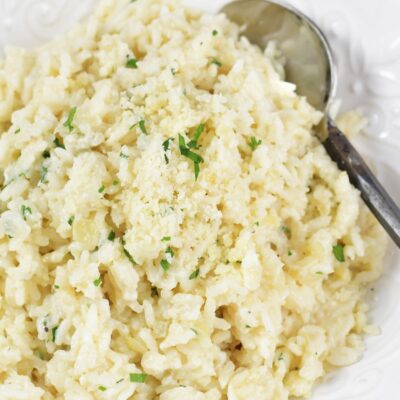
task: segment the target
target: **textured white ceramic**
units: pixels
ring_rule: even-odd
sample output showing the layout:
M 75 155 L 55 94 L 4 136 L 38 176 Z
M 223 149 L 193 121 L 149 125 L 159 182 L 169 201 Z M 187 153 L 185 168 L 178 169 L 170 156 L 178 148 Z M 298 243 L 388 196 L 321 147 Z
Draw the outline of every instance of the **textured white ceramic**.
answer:
M 400 25 L 398 21 L 400 14 L 400 0 L 286 0 L 317 20 L 328 37 L 334 50 L 339 70 L 339 96 L 342 100 L 342 109 L 360 107 L 371 120 L 365 134 L 356 143 L 365 156 L 370 159 L 380 178 L 400 204 Z M 367 350 L 362 362 L 333 374 L 317 389 L 313 400 L 400 400 L 400 253 L 392 245 L 388 252 L 386 274 L 375 287 L 373 305 L 373 319 L 382 329 L 381 336 L 367 339 Z M 14 44 L 30 47 L 41 43 L 66 30 L 89 11 L 98 0 L 0 0 L 0 54 L 5 44 Z M 218 10 L 227 0 L 183 0 L 189 5 L 212 12 Z

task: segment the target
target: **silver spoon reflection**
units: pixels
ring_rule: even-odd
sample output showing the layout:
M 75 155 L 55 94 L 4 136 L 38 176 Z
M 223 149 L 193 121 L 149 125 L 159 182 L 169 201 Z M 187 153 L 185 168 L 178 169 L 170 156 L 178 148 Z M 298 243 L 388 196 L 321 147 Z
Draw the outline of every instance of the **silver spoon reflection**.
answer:
M 329 107 L 336 90 L 336 71 L 331 50 L 327 41 L 322 32 L 312 20 L 294 8 L 282 2 L 266 0 L 239 0 L 227 4 L 222 10 L 229 18 L 243 27 L 243 35 L 247 37 L 251 43 L 255 44 L 264 49 L 269 41 L 275 40 L 286 60 L 285 69 L 286 79 L 296 85 L 298 94 L 306 97 L 310 104 L 319 110 L 324 112 L 326 117 L 317 129 L 317 133 L 328 153 L 341 169 L 347 172 L 352 183 L 361 192 L 362 198 L 397 245 L 400 248 L 400 209 L 378 181 L 360 155 L 345 136 L 339 130 L 329 115 Z

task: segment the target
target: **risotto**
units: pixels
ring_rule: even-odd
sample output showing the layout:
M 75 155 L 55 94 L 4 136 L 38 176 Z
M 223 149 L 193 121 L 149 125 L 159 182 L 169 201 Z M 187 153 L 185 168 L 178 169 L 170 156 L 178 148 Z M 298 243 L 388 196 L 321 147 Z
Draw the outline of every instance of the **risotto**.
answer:
M 367 318 L 368 308 L 364 300 L 368 285 L 380 275 L 385 245 L 383 232 L 361 202 L 346 173 L 339 171 L 312 133 L 322 115 L 296 94 L 294 85 L 284 81 L 278 52 L 271 44 L 264 53 L 239 36 L 239 29 L 222 15 L 212 16 L 184 9 L 176 0 L 102 0 L 95 14 L 69 34 L 33 51 L 9 48 L 0 64 L 0 213 L 0 399 L 5 400 L 159 399 L 164 400 L 275 400 L 310 397 L 313 386 L 330 370 L 359 361 L 363 351 L 363 335 L 376 333 Z

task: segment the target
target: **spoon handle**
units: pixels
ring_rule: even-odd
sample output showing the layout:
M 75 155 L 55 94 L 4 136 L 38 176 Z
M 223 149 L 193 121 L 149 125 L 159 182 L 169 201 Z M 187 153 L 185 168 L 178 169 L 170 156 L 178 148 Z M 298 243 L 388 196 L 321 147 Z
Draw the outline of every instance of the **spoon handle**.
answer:
M 400 209 L 379 182 L 360 155 L 350 142 L 338 128 L 332 120 L 328 118 L 328 137 L 322 142 L 325 148 L 331 157 L 338 165 L 340 169 L 348 173 L 351 183 L 359 190 L 364 201 L 399 248 L 400 246 Z

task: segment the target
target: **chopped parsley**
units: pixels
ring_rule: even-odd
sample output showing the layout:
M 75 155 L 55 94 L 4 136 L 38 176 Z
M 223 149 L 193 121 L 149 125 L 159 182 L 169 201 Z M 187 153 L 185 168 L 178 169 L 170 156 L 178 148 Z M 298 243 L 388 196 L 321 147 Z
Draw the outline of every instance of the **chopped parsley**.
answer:
M 126 63 L 126 68 L 133 69 L 137 69 L 138 67 L 137 62 L 138 64 L 138 60 L 134 58 L 129 58 Z
M 250 142 L 248 142 L 249 147 L 254 151 L 262 144 L 262 140 L 257 140 L 257 138 L 253 136 L 252 136 L 250 140 Z
M 21 132 L 21 128 L 19 128 L 15 130 L 14 134 L 17 134 Z
M 171 247 L 169 245 L 168 248 L 166 250 L 166 254 L 168 254 L 172 257 L 174 257 L 174 253 Z
M 124 246 L 123 248 L 123 252 L 128 259 L 134 267 L 135 266 L 139 264 L 134 260 L 134 258 L 132 256 Z
M 121 383 L 124 379 L 122 378 L 120 379 L 115 383 L 117 384 Z
M 108 389 L 104 386 L 100 385 L 99 387 L 98 385 L 98 390 L 103 392 L 107 390 Z
M 160 240 L 165 242 L 166 241 L 170 241 L 171 239 L 171 237 L 169 236 L 165 236 Z
M 211 64 L 216 65 L 218 67 L 222 67 L 222 63 L 216 58 L 214 58 L 211 60 Z
M 103 185 L 98 189 L 98 193 L 103 193 L 105 190 L 105 186 Z
M 292 251 L 289 250 L 288 252 L 288 256 L 292 256 L 293 255 Z
M 42 153 L 42 157 L 46 159 L 46 158 L 50 158 L 50 154 L 49 150 L 46 150 Z
M 113 242 L 115 239 L 116 235 L 114 231 L 110 231 L 109 235 L 108 236 L 108 240 Z
M 212 34 L 214 37 L 218 35 L 218 31 L 217 30 L 213 30 L 212 33 Z
M 162 259 L 160 262 L 160 264 L 165 273 L 166 272 L 170 269 L 171 265 L 171 263 L 166 259 Z M 168 246 L 165 252 L 167 254 L 172 258 L 175 256 L 174 252 L 170 246 Z
M 166 259 L 162 259 L 160 262 L 160 264 L 161 266 L 165 273 L 166 272 L 169 270 L 169 269 L 171 265 Z
M 58 327 L 59 326 L 56 326 L 52 328 L 51 331 L 52 338 L 52 342 L 55 343 L 57 333 Z
M 200 269 L 198 268 L 190 274 L 189 279 L 189 280 L 193 280 L 197 278 L 198 278 L 198 277 L 200 273 Z
M 57 148 L 60 148 L 65 149 L 65 146 L 61 137 L 57 135 L 56 134 L 55 140 L 54 138 L 53 142 Z
M 113 186 L 117 186 L 119 183 L 119 181 L 118 180 L 114 180 L 112 183 Z
M 61 287 L 59 285 L 55 284 L 54 287 L 55 289 L 59 289 Z
M 252 328 L 251 327 L 251 326 L 247 324 L 244 326 L 248 329 Z
M 180 134 L 179 135 L 179 144 L 180 154 L 184 156 L 192 161 L 193 161 L 194 167 L 195 180 L 197 180 L 200 171 L 199 164 L 203 162 L 204 162 L 203 158 L 199 155 L 190 150 L 190 149 L 186 144 L 184 137 Z
M 187 145 L 188 148 L 193 149 L 199 149 L 198 141 L 199 141 L 201 135 L 204 131 L 205 127 L 205 125 L 206 124 L 202 123 L 201 124 L 197 126 L 196 131 L 195 129 L 194 137 Z
M 146 129 L 145 122 L 145 120 L 140 120 L 139 123 L 139 127 L 143 134 L 148 135 L 148 133 Z
M 169 151 L 170 142 L 174 140 L 173 138 L 169 138 L 162 143 L 162 144 L 164 152 L 164 157 L 166 164 L 169 164 L 169 159 L 166 153 L 167 153 L 168 149 Z
M 170 69 L 173 76 L 177 75 L 176 74 L 176 70 L 173 68 Z
M 24 205 L 22 205 L 21 208 L 21 213 L 23 217 L 24 221 L 26 221 L 27 217 L 30 215 L 32 215 L 32 211 L 31 208 Z
M 141 120 L 130 127 L 130 129 L 132 129 L 138 126 L 139 126 L 139 127 L 143 134 L 148 135 L 148 133 L 145 125 L 146 123 L 144 119 Z
M 72 125 L 77 109 L 77 107 L 73 107 L 69 113 L 67 119 L 64 123 L 63 126 L 67 128 L 71 132 L 74 128 L 74 126 Z
M 289 227 L 285 225 L 281 227 L 282 232 L 283 232 L 288 236 L 292 235 L 291 234 L 291 231 Z
M 120 155 L 120 157 L 126 159 L 130 158 L 129 157 L 126 153 L 125 155 L 121 150 Z
M 98 278 L 93 281 L 93 284 L 97 287 L 101 286 L 103 282 L 102 281 L 101 277 Z
M 69 221 L 67 221 L 70 226 L 72 226 L 74 222 L 75 218 L 76 217 L 72 216 L 67 220 Z
M 137 383 L 143 383 L 145 382 L 147 378 L 147 374 L 143 373 L 130 373 L 129 376 L 130 382 Z
M 192 328 L 189 329 L 196 335 L 198 335 L 198 331 L 196 329 Z
M 316 274 L 319 275 L 323 275 L 323 272 L 321 271 L 317 271 Z
M 335 257 L 337 261 L 342 262 L 346 261 L 345 260 L 344 251 L 344 246 L 340 244 L 334 245 L 332 250 Z
M 280 353 L 278 360 L 278 361 L 282 361 L 284 359 L 283 354 L 284 353 Z
M 47 183 L 46 178 L 48 172 L 48 168 L 42 165 L 40 172 L 40 182 L 43 183 Z

